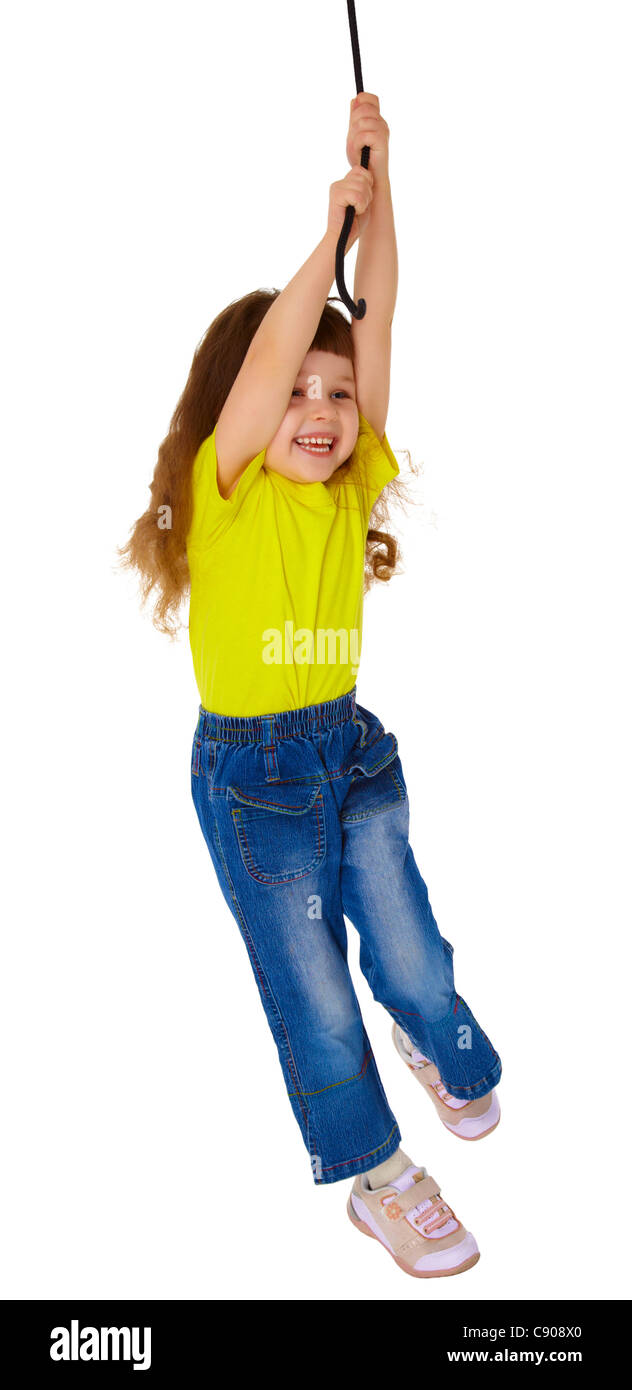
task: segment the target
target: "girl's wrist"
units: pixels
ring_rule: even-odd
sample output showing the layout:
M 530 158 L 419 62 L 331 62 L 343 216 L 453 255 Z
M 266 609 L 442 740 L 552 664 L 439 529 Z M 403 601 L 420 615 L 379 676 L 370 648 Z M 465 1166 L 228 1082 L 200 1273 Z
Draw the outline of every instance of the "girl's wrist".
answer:
M 340 235 L 342 229 L 328 226 L 320 244 L 331 266 L 331 284 L 335 278 L 335 274 L 337 247 Z M 350 248 L 348 244 L 345 250 L 345 256 Z
M 388 167 L 383 170 L 371 170 L 374 174 L 373 201 L 376 196 L 385 193 L 390 194 L 391 189 L 389 172 Z
M 339 233 L 334 227 L 328 225 L 324 235 L 321 240 L 321 245 L 333 248 L 334 257 L 336 249 Z

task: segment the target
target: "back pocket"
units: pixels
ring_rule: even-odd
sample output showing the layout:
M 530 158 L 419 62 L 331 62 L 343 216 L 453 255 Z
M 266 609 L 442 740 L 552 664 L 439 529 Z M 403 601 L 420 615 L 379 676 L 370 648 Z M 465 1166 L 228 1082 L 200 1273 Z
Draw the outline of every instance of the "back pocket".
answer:
M 261 883 L 276 884 L 291 882 L 312 872 L 324 858 L 326 846 L 324 808 L 320 784 L 262 783 L 241 787 L 233 784 L 228 786 L 231 814 L 244 867 L 252 878 Z

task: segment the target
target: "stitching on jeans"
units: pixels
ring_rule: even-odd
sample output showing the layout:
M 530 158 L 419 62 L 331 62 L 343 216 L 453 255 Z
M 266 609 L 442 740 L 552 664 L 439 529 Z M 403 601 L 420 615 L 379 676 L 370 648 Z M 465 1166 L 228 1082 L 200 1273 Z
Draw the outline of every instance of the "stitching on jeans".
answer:
M 251 797 L 245 804 L 256 807 L 271 808 L 281 814 L 298 815 L 302 815 L 306 814 L 307 810 L 313 810 L 315 803 L 318 799 L 318 795 L 316 795 L 311 805 L 304 810 L 284 807 L 279 807 L 278 803 L 273 801 L 269 801 L 263 798 L 259 798 Z M 235 784 L 231 784 L 231 791 Z
M 324 853 L 325 837 L 325 832 L 322 796 L 318 795 L 308 814 L 311 819 L 315 811 L 317 820 L 317 844 L 315 855 L 307 866 L 288 878 L 267 874 L 263 871 L 255 872 L 254 858 L 249 845 L 241 816 L 243 812 L 235 807 L 232 812 L 232 816 L 242 860 L 249 875 L 257 882 L 272 886 L 294 882 L 312 872 L 321 861 Z
M 278 769 L 276 752 L 276 748 L 274 744 L 265 745 L 263 750 L 266 763 L 267 774 L 271 774 L 270 780 L 278 781 Z
M 497 1061 L 500 1062 L 500 1058 L 493 1047 L 489 1039 L 475 1019 L 465 1000 L 457 994 L 457 1004 L 460 1003 L 465 1011 L 476 1024 L 478 1030 L 487 1043 Z M 456 1006 L 454 1011 L 456 1013 Z
M 319 776 L 308 777 L 280 778 L 274 784 L 279 786 L 290 785 L 297 783 L 307 784 L 320 784 L 325 785 L 327 781 L 337 780 L 352 775 L 352 769 L 342 767 L 331 771 L 326 778 Z M 380 763 L 367 772 L 362 770 L 359 775 L 370 777 L 383 769 L 393 758 L 390 752 Z M 222 791 L 229 791 L 232 784 L 215 784 L 213 790 Z
M 343 1167 L 349 1164 L 360 1162 L 378 1152 L 387 1146 L 398 1129 L 397 1121 L 384 1142 L 372 1150 L 355 1158 L 342 1161 L 338 1163 L 326 1166 L 322 1170 L 329 1172 L 336 1168 Z
M 349 722 L 356 722 L 357 703 L 354 686 L 352 690 L 330 700 L 318 703 L 313 706 L 300 708 L 312 708 L 316 711 L 307 721 L 290 719 L 291 727 L 285 731 L 277 726 L 276 715 L 238 716 L 216 715 L 199 706 L 199 719 L 204 736 L 219 742 L 249 744 L 262 741 L 264 720 L 271 719 L 275 722 L 274 735 L 276 740 L 298 736 L 311 737 L 313 730 L 318 735 L 322 729 L 339 727 Z M 243 719 L 248 727 L 240 729 L 234 727 L 236 721 Z M 292 710 L 280 713 L 293 715 L 299 712 Z
M 257 975 L 261 982 L 264 994 L 268 994 L 274 1006 L 280 1024 L 285 1034 L 288 1052 L 287 1063 L 288 1069 L 293 1076 L 297 1087 L 297 1095 L 306 1127 L 308 1126 L 308 1113 L 303 1106 L 301 1098 L 304 1093 L 299 1089 L 299 1077 L 298 1072 L 291 1048 L 289 1036 L 285 1022 L 277 1001 L 263 970 L 243 912 L 236 896 L 232 880 L 227 867 L 221 844 L 217 822 L 215 822 L 215 831 L 214 838 L 230 889 L 231 894 L 239 920 L 242 924 L 246 945 Z
M 433 1026 L 442 1022 L 456 1013 L 458 1004 L 462 1005 L 464 1010 L 469 1016 L 490 1049 L 497 1063 L 500 1063 L 500 1058 L 489 1039 L 475 1019 L 465 1001 L 457 993 L 455 1008 L 441 1018 L 433 1020 L 426 1020 L 422 1014 L 411 1011 L 405 1011 L 384 1003 L 386 1009 L 397 1022 L 396 1014 L 405 1017 L 417 1017 Z M 487 1083 L 494 1070 L 492 1072 L 474 1082 L 469 1082 L 465 1085 L 450 1084 L 450 1093 L 459 1099 L 458 1092 L 471 1093 L 473 1087 L 479 1087 Z
M 257 976 L 261 983 L 264 994 L 270 994 L 274 998 L 268 984 L 264 973 L 262 969 L 245 919 L 235 893 L 232 881 L 226 862 L 221 844 L 217 823 L 214 825 L 214 839 L 224 870 L 236 911 L 243 928 L 247 945 Z
M 276 740 L 298 737 L 310 737 L 312 732 L 319 733 L 322 729 L 340 727 L 347 723 L 355 722 L 350 714 L 344 714 L 339 718 L 332 718 L 325 715 L 317 715 L 306 725 L 299 725 L 285 731 L 281 729 L 275 731 Z M 219 742 L 250 744 L 263 741 L 263 732 L 259 726 L 249 731 L 234 731 L 224 730 L 220 733 L 204 732 L 203 737 L 212 739 Z
M 341 824 L 348 824 L 356 822 L 362 822 L 370 819 L 377 814 L 389 812 L 407 799 L 407 794 L 403 789 L 403 785 L 397 775 L 390 768 L 386 768 L 393 781 L 398 794 L 396 799 L 392 799 L 388 801 L 383 805 L 379 805 L 369 810 L 361 811 L 340 817 Z
M 280 779 L 274 784 L 277 786 L 300 784 L 311 785 L 325 785 L 326 780 L 321 777 L 315 776 L 311 778 L 298 777 L 294 778 Z M 220 784 L 216 783 L 214 789 L 221 791 L 231 791 L 235 783 L 227 784 Z
M 299 1093 L 295 1092 L 289 1092 L 290 1095 L 299 1094 L 307 1096 L 321 1094 L 336 1087 L 362 1078 L 365 1074 L 369 1059 L 374 1055 L 371 1048 L 364 1055 L 362 1065 L 359 1072 L 341 1080 L 331 1084 L 318 1090 L 308 1092 L 304 1091 Z
M 320 740 L 324 728 L 339 727 L 347 723 L 358 724 L 353 712 L 333 721 L 319 712 L 311 722 L 316 727 L 291 729 L 285 732 L 275 727 L 275 738 L 277 742 L 283 739 L 302 737 L 307 740 Z M 259 726 L 256 738 L 232 736 L 228 733 L 219 737 L 215 734 L 204 733 L 203 738 L 217 743 L 238 744 L 247 747 L 254 748 L 263 743 L 263 731 Z M 398 744 L 395 735 L 389 734 L 391 745 L 386 755 L 369 769 L 361 769 L 361 774 L 371 776 L 382 770 L 398 753 Z M 328 781 L 351 775 L 352 769 L 345 765 L 341 765 L 328 773 Z M 322 778 L 297 778 L 275 778 L 275 785 L 301 781 L 322 781 Z M 263 744 L 263 752 L 269 769 L 267 754 L 268 749 L 274 750 L 274 771 L 278 771 L 275 744 Z M 387 736 L 381 723 L 372 742 L 376 743 Z M 348 765 L 348 756 L 345 761 Z M 217 790 L 226 790 L 222 787 Z

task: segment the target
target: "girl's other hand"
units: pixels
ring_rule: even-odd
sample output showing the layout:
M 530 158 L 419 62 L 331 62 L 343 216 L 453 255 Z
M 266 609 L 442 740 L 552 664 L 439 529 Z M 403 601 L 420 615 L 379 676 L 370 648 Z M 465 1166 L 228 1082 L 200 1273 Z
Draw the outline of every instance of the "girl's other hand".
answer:
M 373 170 L 377 178 L 384 178 L 388 173 L 389 127 L 379 112 L 379 98 L 373 94 L 362 92 L 352 99 L 346 153 L 350 164 L 354 166 L 361 163 L 362 147 L 370 146 L 369 168 Z
M 330 187 L 328 230 L 333 230 L 338 238 L 343 226 L 347 207 L 352 204 L 356 210 L 346 247 L 347 252 L 362 233 L 370 217 L 369 208 L 373 193 L 374 176 L 371 170 L 364 169 L 360 164 L 349 171 L 343 179 L 334 183 Z

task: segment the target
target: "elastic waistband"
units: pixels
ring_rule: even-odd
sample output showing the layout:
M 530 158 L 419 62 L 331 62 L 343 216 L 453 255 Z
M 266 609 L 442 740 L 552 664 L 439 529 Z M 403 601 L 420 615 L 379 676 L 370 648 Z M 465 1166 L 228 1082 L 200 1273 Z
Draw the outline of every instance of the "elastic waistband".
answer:
M 309 735 L 349 721 L 355 717 L 356 707 L 356 685 L 351 691 L 335 699 L 321 703 L 265 715 L 239 716 L 222 715 L 199 708 L 199 718 L 196 732 L 198 737 L 227 742 L 252 743 L 263 741 L 268 745 L 280 739 L 302 734 Z

